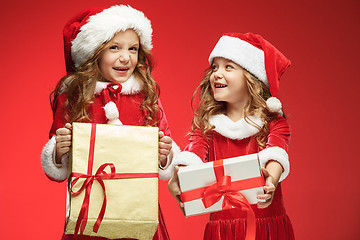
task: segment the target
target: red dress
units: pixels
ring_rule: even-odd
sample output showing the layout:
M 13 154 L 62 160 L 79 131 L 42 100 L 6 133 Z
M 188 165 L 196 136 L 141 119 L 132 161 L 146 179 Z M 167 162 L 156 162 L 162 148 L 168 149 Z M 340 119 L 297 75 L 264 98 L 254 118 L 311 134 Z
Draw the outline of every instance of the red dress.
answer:
M 45 147 L 42 154 L 42 162 L 45 173 L 51 180 L 60 182 L 66 180 L 61 176 L 66 176 L 67 166 L 66 166 L 61 169 L 51 166 L 53 165 L 52 152 L 55 145 L 50 143 L 55 140 L 53 139 L 57 129 L 63 127 L 67 121 L 64 117 L 66 112 L 63 108 L 64 103 L 67 98 L 67 94 L 63 93 L 58 96 L 55 107 L 53 111 L 53 123 L 50 132 L 50 139 L 48 143 Z M 120 92 L 118 97 L 114 100 L 119 112 L 119 118 L 124 125 L 130 125 L 143 126 L 145 122 L 144 114 L 140 109 L 140 105 L 145 95 L 140 91 L 131 91 L 126 93 Z M 94 103 L 90 106 L 88 110 L 91 116 L 92 123 L 106 124 L 107 120 L 105 115 L 104 106 L 100 95 L 95 95 Z M 159 205 L 159 223 L 157 231 L 152 240 L 168 240 L 169 238 L 161 210 Z M 157 115 L 160 120 L 157 125 L 159 127 L 159 131 L 163 131 L 165 135 L 169 136 L 171 135 L 160 101 L 159 102 L 159 106 L 160 108 Z M 82 240 L 104 240 L 107 238 L 84 236 L 78 236 L 77 239 Z M 62 240 L 69 240 L 74 239 L 74 235 L 67 235 L 63 234 Z M 47 151 L 50 154 L 43 154 Z M 55 171 L 63 171 L 60 173 Z
M 280 179 L 283 180 L 289 172 L 289 165 L 287 151 L 290 135 L 290 130 L 287 121 L 282 117 L 278 117 L 272 120 L 269 124 L 270 131 L 265 149 L 261 151 L 256 141 L 253 136 L 259 131 L 242 120 L 234 123 L 224 115 L 216 115 L 210 119 L 210 123 L 216 127 L 209 135 L 209 138 L 205 138 L 199 131 L 195 131 L 190 137 L 190 143 L 184 150 L 193 153 L 195 158 L 198 157 L 205 162 L 245 155 L 259 152 L 260 164 L 265 167 L 266 162 L 270 160 L 277 160 L 283 167 L 284 171 Z M 265 239 L 290 240 L 294 239 L 294 235 L 292 225 L 284 207 L 281 189 L 281 183 L 279 183 L 275 191 L 272 203 L 270 206 L 264 209 L 258 209 L 256 205 L 251 205 L 256 215 L 256 240 Z M 216 212 L 210 214 L 210 219 L 205 228 L 204 239 L 209 240 L 238 240 L 245 239 L 246 231 L 246 211 L 236 208 L 232 209 Z M 257 122 L 262 126 L 261 122 Z

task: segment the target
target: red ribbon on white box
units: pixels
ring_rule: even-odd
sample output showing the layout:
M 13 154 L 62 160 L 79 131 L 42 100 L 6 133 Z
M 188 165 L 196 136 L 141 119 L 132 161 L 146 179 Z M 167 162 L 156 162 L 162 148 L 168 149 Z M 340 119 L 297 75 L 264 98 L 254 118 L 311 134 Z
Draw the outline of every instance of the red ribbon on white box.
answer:
M 181 193 L 180 197 L 182 202 L 186 202 L 195 200 L 201 198 L 205 208 L 207 208 L 213 205 L 217 202 L 223 197 L 222 210 L 230 209 L 233 207 L 240 208 L 247 211 L 247 223 L 246 240 L 250 240 L 255 239 L 256 233 L 256 222 L 255 215 L 247 199 L 238 191 L 264 186 L 265 184 L 264 178 L 262 176 L 258 177 L 231 182 L 231 176 L 225 176 L 224 171 L 223 160 L 217 160 L 213 162 L 214 170 L 217 182 L 209 186 L 196 189 L 188 191 Z
M 102 187 L 104 194 L 104 198 L 102 206 L 96 222 L 93 228 L 93 232 L 97 233 L 101 223 L 105 214 L 107 200 L 106 196 L 106 192 L 105 185 L 103 181 L 105 179 L 114 179 L 137 178 L 150 178 L 159 177 L 158 173 L 117 173 L 114 164 L 110 163 L 106 163 L 101 165 L 98 169 L 95 175 L 92 174 L 93 167 L 94 153 L 96 133 L 96 124 L 92 122 L 91 128 L 90 143 L 87 174 L 79 173 L 72 173 L 73 180 L 71 184 L 71 191 L 74 196 L 79 195 L 85 188 L 85 195 L 79 215 L 76 223 L 74 236 L 77 236 L 80 228 L 80 234 L 83 234 L 87 223 L 90 197 L 91 188 L 94 180 L 98 181 Z M 73 191 L 73 188 L 80 178 L 84 178 L 85 179 L 78 191 Z M 110 174 L 103 170 L 109 165 L 111 171 Z

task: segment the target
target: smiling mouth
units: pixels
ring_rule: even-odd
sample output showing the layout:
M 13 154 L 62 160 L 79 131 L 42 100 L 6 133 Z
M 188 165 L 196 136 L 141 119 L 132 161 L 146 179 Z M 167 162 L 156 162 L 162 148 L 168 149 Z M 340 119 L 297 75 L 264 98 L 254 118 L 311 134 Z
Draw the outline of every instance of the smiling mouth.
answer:
M 215 82 L 214 85 L 215 88 L 223 88 L 227 87 L 227 85 L 218 83 Z
M 125 72 L 129 70 L 129 68 L 125 67 L 114 67 L 112 68 L 116 71 Z

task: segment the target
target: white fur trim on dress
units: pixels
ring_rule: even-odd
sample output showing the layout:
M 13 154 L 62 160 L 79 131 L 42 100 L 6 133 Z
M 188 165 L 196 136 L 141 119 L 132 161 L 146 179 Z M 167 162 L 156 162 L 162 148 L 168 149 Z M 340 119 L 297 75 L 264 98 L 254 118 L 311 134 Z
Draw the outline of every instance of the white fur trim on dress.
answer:
M 215 127 L 214 131 L 215 131 L 228 138 L 233 139 L 240 140 L 254 135 L 258 133 L 263 126 L 265 124 L 261 121 L 260 117 L 254 116 L 249 116 L 247 121 L 243 118 L 236 122 L 234 122 L 225 115 L 224 114 L 221 114 L 217 115 L 211 116 L 209 120 L 210 124 L 214 125 Z M 255 127 L 250 123 L 254 122 L 259 128 Z
M 121 94 L 126 95 L 136 94 L 140 92 L 143 88 L 143 83 L 140 79 L 136 78 L 135 77 L 133 73 L 126 82 L 122 83 L 121 82 L 122 87 Z M 96 81 L 96 85 L 94 93 L 98 95 L 102 92 L 103 88 L 104 90 L 110 82 L 102 82 L 98 81 L 97 83 Z
M 55 136 L 53 136 L 47 143 L 43 149 L 42 152 L 41 157 L 42 165 L 43 169 L 47 176 L 57 181 L 63 181 L 67 179 L 68 171 L 68 154 L 66 154 L 62 157 L 61 162 L 63 162 L 59 165 L 55 164 L 55 154 L 56 148 L 55 150 L 56 143 Z
M 199 157 L 195 154 L 191 152 L 185 151 L 181 151 L 174 155 L 171 163 L 167 169 L 163 170 L 160 179 L 166 180 L 171 178 L 173 174 L 175 166 L 179 165 L 183 165 L 188 166 L 202 164 L 203 162 L 200 157 Z
M 288 175 L 290 171 L 290 167 L 289 158 L 287 153 L 283 148 L 277 147 L 269 147 L 259 152 L 259 158 L 261 167 L 265 167 L 268 161 L 273 160 L 277 161 L 278 162 L 282 165 L 283 169 L 283 173 L 281 175 L 279 182 L 283 181 Z
M 146 49 L 151 50 L 152 48 L 152 29 L 150 20 L 144 15 L 144 13 L 128 6 L 124 5 L 116 5 L 104 10 L 101 12 L 90 17 L 87 23 L 80 28 L 80 31 L 72 42 L 71 51 L 72 58 L 76 67 L 80 66 L 83 63 L 100 47 L 100 45 L 111 40 L 115 34 L 121 31 L 125 31 L 128 29 L 133 29 L 138 35 L 141 43 Z
M 214 48 L 209 57 L 209 63 L 212 64 L 213 59 L 216 57 L 222 57 L 230 60 L 236 63 L 254 75 L 267 86 L 269 85 L 266 73 L 264 52 L 260 49 L 247 42 L 236 37 L 226 36 L 222 36 Z

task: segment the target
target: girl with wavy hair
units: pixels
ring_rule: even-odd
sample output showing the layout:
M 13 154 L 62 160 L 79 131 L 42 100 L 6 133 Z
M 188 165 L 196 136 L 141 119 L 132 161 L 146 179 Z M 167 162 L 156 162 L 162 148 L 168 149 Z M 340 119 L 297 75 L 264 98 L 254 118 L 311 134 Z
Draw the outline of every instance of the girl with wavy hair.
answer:
M 199 163 L 258 153 L 263 175 L 265 179 L 264 193 L 256 197 L 262 200 L 256 204 L 251 205 L 256 217 L 256 239 L 294 239 L 292 225 L 284 207 L 281 189 L 281 183 L 289 173 L 288 148 L 290 137 L 290 127 L 284 116 L 280 101 L 276 98 L 279 88 L 279 80 L 285 69 L 290 65 L 290 61 L 278 50 L 259 35 L 251 34 L 229 33 L 222 36 L 211 53 L 209 59 L 210 66 L 194 95 L 199 91 L 199 104 L 194 117 L 188 146 L 173 159 L 172 165 L 188 165 L 197 161 Z M 211 213 L 205 230 L 204 239 L 209 240 L 234 239 L 239 240 L 246 238 L 246 210 L 239 208 L 230 209 Z M 181 201 L 177 175 L 178 167 L 176 167 L 172 178 L 169 182 L 169 190 L 178 202 L 182 211 L 185 204 Z
M 153 126 L 159 128 L 159 172 L 160 178 L 165 179 L 172 156 L 177 147 L 172 141 L 166 118 L 159 99 L 159 88 L 151 74 L 153 66 L 150 50 L 152 49 L 152 30 L 151 23 L 142 12 L 125 5 L 117 5 L 104 9 L 89 9 L 81 12 L 72 18 L 66 25 L 63 32 L 67 75 L 59 81 L 52 95 L 51 104 L 53 112 L 53 122 L 49 135 L 50 139 L 42 151 L 42 166 L 47 176 L 52 180 L 60 182 L 66 180 L 68 171 L 68 158 L 71 144 L 72 122 L 87 122 L 103 124 L 131 125 L 140 126 Z M 159 223 L 157 231 L 153 239 L 169 239 L 160 208 L 159 209 Z M 96 237 L 84 236 L 77 236 L 81 239 L 105 239 Z M 74 236 L 64 234 L 62 239 L 73 239 Z

